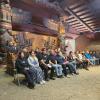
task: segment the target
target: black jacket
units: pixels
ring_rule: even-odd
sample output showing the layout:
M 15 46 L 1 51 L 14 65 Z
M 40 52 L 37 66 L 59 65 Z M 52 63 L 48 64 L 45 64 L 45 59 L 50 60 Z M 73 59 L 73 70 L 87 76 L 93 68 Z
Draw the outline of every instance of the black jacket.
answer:
M 29 66 L 28 62 L 26 58 L 18 58 L 16 61 L 15 66 L 17 70 L 19 73 L 24 73 L 22 72 L 26 69 L 24 68 L 29 68 Z

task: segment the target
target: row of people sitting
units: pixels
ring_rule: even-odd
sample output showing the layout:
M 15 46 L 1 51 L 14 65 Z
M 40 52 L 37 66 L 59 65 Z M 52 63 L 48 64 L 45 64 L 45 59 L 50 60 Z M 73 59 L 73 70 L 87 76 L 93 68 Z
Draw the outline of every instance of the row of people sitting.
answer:
M 100 55 L 97 55 L 96 51 L 85 51 L 87 52 L 81 51 L 77 51 L 76 54 L 77 58 L 81 60 L 83 55 L 85 58 L 86 60 L 87 58 L 88 64 L 95 65 L 99 65 L 100 63 Z
M 47 52 L 47 51 L 44 47 L 41 51 L 35 50 L 37 51 L 33 51 L 33 50 L 29 52 L 26 50 L 23 51 L 19 53 L 18 57 L 16 61 L 15 65 L 18 71 L 19 72 L 25 74 L 28 84 L 29 87 L 32 88 L 34 87 L 36 83 L 43 84 L 46 82 L 44 81 L 49 81 L 49 79 L 50 79 L 54 80 L 55 78 L 55 73 L 58 78 L 62 78 L 63 76 L 67 76 L 68 74 L 67 69 L 69 69 L 69 70 L 72 75 L 74 74 L 78 75 L 79 73 L 77 71 L 77 67 L 81 66 L 80 65 L 87 70 L 88 70 L 88 63 L 92 61 L 87 58 L 86 59 L 86 54 L 78 52 L 77 51 L 76 55 L 71 51 L 70 51 L 68 56 L 63 56 L 63 55 L 60 49 L 52 50 L 49 51 L 51 52 Z

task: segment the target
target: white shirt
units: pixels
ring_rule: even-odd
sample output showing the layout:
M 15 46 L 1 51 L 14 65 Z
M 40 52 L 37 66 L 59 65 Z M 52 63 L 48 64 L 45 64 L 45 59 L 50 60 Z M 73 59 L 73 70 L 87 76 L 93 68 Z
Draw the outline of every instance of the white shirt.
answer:
M 82 58 L 82 54 L 78 54 L 78 57 L 81 61 L 83 57 Z
M 31 67 L 39 67 L 39 63 L 37 57 L 34 57 L 34 58 L 31 56 L 28 57 L 28 62 Z

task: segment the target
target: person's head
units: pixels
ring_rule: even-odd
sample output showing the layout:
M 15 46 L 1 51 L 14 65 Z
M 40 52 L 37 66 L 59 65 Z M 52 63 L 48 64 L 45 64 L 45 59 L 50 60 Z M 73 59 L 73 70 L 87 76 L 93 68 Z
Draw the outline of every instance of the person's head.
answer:
M 68 48 L 68 46 L 65 46 L 65 48 Z
M 73 52 L 71 51 L 70 50 L 69 55 L 73 55 Z
M 41 50 L 43 54 L 46 54 L 47 53 L 46 48 L 42 48 L 42 50 Z
M 19 51 L 18 58 L 24 58 L 25 56 L 24 52 L 22 50 L 20 53 Z
M 41 51 L 40 50 L 38 47 L 34 50 L 37 52 Z
M 27 48 L 25 48 L 24 47 L 23 52 L 28 52 Z
M 82 54 L 82 51 L 78 51 L 78 54 Z
M 31 52 L 30 50 L 30 54 L 33 58 L 35 56 L 35 52 L 32 50 Z
M 89 51 L 89 54 L 92 54 L 92 51 Z
M 96 54 L 96 51 L 92 51 L 92 54 Z
M 73 53 L 77 55 L 77 54 L 80 52 L 76 51 Z
M 55 55 L 55 50 L 51 49 L 50 54 Z
M 13 46 L 14 45 L 12 41 L 9 41 L 9 45 Z
M 88 49 L 86 52 L 87 53 L 89 53 Z
M 68 47 L 69 46 L 65 46 L 64 49 L 64 51 L 67 51 Z

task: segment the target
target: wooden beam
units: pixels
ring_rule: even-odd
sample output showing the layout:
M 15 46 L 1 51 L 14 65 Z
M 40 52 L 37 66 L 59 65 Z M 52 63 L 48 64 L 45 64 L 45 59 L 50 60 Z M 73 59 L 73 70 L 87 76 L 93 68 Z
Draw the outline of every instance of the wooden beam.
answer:
M 73 12 L 70 8 L 66 6 L 66 10 L 70 12 L 82 25 L 84 25 L 90 32 L 94 32 L 93 31 L 83 20 L 82 21 L 80 17 L 79 19 L 79 16 Z M 88 11 L 88 10 L 87 9 L 87 11 Z

